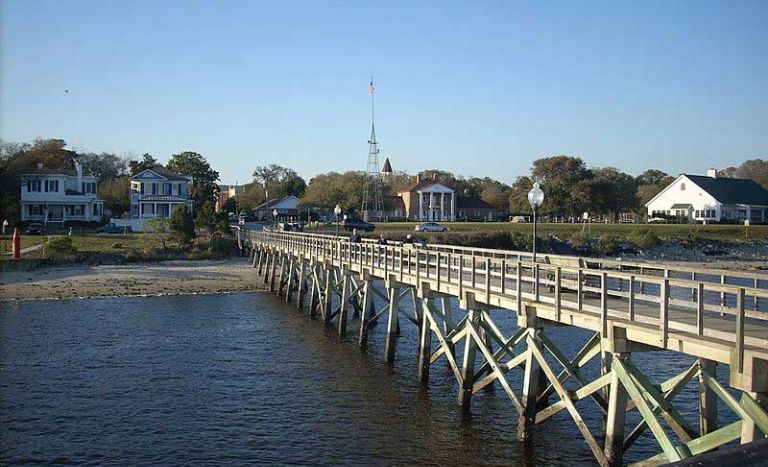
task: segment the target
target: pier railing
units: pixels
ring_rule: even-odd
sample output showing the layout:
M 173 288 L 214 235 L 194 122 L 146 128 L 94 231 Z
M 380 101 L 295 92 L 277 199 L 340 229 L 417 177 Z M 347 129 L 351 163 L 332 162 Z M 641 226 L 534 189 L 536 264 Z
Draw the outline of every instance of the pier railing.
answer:
M 380 245 L 372 241 L 355 243 L 333 236 L 283 232 L 252 232 L 251 240 L 322 261 L 331 260 L 335 265 L 358 271 L 367 270 L 414 285 L 421 279 L 434 281 L 438 290 L 456 288 L 458 297 L 467 289 L 488 304 L 510 305 L 519 310 L 524 300 L 551 305 L 554 309 L 554 320 L 560 321 L 564 310 L 598 314 L 604 328 L 609 320 L 618 319 L 657 327 L 660 343 L 666 343 L 670 331 L 679 331 L 733 342 L 742 361 L 745 346 L 755 346 L 768 351 L 768 277 L 740 272 L 670 267 L 660 264 L 588 259 L 558 255 L 539 255 L 540 262 L 533 263 L 531 253 L 434 245 L 425 248 L 408 245 Z M 765 333 L 745 332 L 748 324 L 765 327 Z

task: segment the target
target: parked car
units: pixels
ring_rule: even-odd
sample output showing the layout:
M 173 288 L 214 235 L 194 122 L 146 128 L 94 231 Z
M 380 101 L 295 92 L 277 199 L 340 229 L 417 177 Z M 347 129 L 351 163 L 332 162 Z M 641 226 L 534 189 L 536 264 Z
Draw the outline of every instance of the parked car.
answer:
M 516 223 L 523 223 L 530 222 L 528 216 L 518 215 L 520 216 L 514 216 L 511 218 L 511 222 Z
M 132 226 L 121 226 L 111 223 L 96 229 L 97 233 L 109 234 L 113 234 L 132 233 Z
M 361 231 L 371 232 L 375 229 L 375 225 L 364 221 L 359 219 L 348 219 L 350 218 L 344 220 L 342 226 L 344 230 L 351 231 L 354 229 L 363 230 Z
M 45 227 L 40 223 L 31 223 L 26 230 L 26 234 L 31 235 L 41 235 L 45 234 Z
M 415 226 L 414 230 L 418 232 L 446 232 L 450 229 L 448 227 L 432 222 L 426 222 Z
M 254 222 L 257 220 L 255 216 L 251 213 L 241 212 L 237 220 L 242 219 L 246 222 Z
M 648 219 L 648 223 L 667 223 L 667 219 L 659 217 L 653 217 Z

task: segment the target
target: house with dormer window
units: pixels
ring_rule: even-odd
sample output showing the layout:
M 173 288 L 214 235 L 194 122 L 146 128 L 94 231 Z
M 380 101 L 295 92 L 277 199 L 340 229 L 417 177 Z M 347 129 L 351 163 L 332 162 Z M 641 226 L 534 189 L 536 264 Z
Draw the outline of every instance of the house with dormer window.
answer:
M 98 178 L 83 174 L 80 166 L 76 163 L 76 170 L 59 169 L 47 168 L 40 162 L 35 170 L 21 175 L 21 221 L 39 222 L 48 225 L 62 227 L 66 221 L 81 221 L 88 222 L 99 221 L 103 214 L 103 201 L 97 197 Z
M 189 186 L 192 181 L 192 177 L 171 172 L 160 166 L 156 166 L 138 173 L 130 178 L 131 202 L 131 219 L 140 219 L 170 218 L 173 211 L 181 204 L 186 204 L 191 212 L 193 208 L 193 201 L 190 197 Z

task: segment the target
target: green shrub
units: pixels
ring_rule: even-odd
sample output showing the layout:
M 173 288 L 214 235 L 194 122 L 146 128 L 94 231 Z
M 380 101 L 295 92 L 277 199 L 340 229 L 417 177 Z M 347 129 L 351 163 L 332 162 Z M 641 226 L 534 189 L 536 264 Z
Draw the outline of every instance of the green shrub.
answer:
M 595 247 L 597 252 L 603 255 L 609 255 L 617 252 L 620 246 L 620 241 L 615 235 L 605 234 L 600 236 L 597 240 Z
M 571 234 L 568 241 L 571 246 L 575 249 L 583 249 L 589 246 L 591 238 L 587 233 L 582 231 L 578 231 Z
M 649 249 L 654 247 L 659 244 L 660 240 L 654 231 L 648 228 L 635 229 L 631 232 L 628 238 L 635 246 L 641 249 Z
M 183 245 L 189 244 L 195 235 L 195 228 L 194 221 L 190 213 L 186 204 L 180 204 L 172 213 L 169 223 L 169 227 L 175 238 Z
M 52 258 L 62 258 L 74 255 L 77 251 L 76 247 L 73 246 L 72 239 L 68 236 L 58 236 L 56 237 L 48 237 L 44 244 L 44 248 L 47 255 Z

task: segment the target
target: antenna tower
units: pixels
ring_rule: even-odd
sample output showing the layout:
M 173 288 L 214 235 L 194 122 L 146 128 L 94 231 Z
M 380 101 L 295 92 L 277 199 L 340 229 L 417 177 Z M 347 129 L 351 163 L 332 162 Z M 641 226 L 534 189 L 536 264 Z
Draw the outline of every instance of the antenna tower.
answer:
M 366 170 L 367 174 L 367 178 L 364 187 L 362 206 L 361 210 L 364 221 L 381 221 L 383 218 L 384 207 L 383 200 L 381 178 L 378 159 L 379 150 L 377 144 L 374 119 L 375 115 L 374 96 L 375 86 L 372 76 L 369 89 L 371 96 L 371 133 L 369 141 L 369 148 L 368 161 Z

